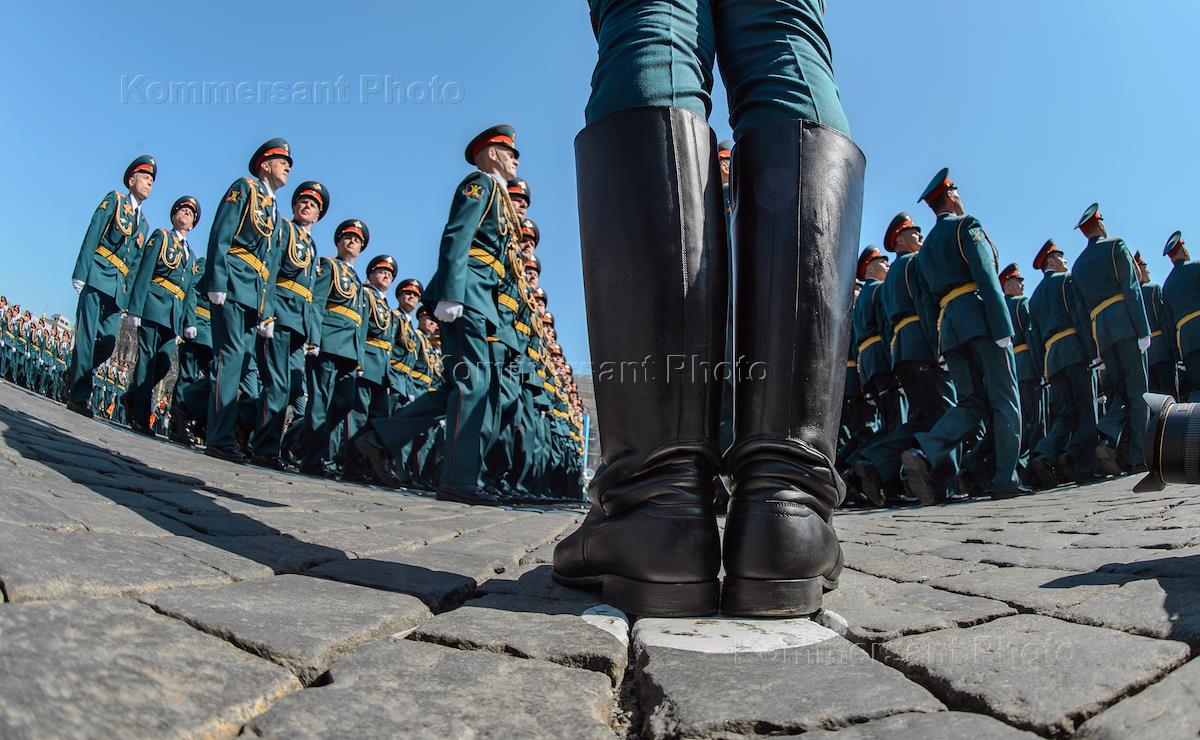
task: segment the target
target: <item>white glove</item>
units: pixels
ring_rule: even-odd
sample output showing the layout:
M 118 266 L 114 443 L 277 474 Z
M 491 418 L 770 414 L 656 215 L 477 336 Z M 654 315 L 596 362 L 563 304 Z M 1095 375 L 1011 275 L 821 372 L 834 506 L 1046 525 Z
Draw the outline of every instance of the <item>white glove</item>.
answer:
M 223 305 L 226 299 L 226 292 L 208 292 L 207 296 L 211 303 L 218 306 Z
M 256 332 L 265 339 L 271 339 L 273 336 L 274 321 L 269 323 L 260 323 L 256 328 Z
M 320 351 L 318 346 L 315 345 L 305 346 L 304 355 L 311 357 L 317 357 Z
M 462 303 L 451 301 L 439 301 L 434 310 L 434 315 L 440 322 L 451 323 L 459 318 L 463 315 L 464 307 Z
M 197 335 L 197 328 L 193 326 L 189 326 L 184 329 L 183 336 L 185 340 L 194 340 Z
M 1090 362 L 1089 369 L 1100 371 L 1104 371 L 1106 368 L 1105 364 L 1098 358 Z
M 996 346 L 1002 349 L 1006 349 L 1012 346 L 1012 337 L 1005 337 L 994 341 Z
M 72 281 L 72 285 L 75 290 L 77 294 L 81 292 L 85 284 L 83 280 L 73 279 Z
M 141 326 L 142 321 L 140 317 L 129 315 L 128 320 L 129 324 L 135 328 L 137 328 Z
M 1138 346 L 1141 353 L 1146 353 L 1151 345 L 1151 337 L 1147 336 L 1138 339 Z

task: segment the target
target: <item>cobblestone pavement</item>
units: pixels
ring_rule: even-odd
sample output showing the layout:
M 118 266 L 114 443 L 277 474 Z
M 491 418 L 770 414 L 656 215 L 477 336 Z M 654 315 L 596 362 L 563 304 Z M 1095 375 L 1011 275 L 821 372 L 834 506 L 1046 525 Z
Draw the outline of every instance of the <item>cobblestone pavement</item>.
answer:
M 850 568 L 817 620 L 631 620 L 583 592 L 555 587 L 547 572 L 553 542 L 574 527 L 581 512 L 467 508 L 422 496 L 229 465 L 80 416 L 5 383 L 0 386 L 0 737 L 245 736 L 722 737 L 759 734 L 857 738 L 1195 737 L 1200 730 L 1200 661 L 1188 662 L 1200 641 L 1200 498 L 1186 488 L 1135 496 L 1130 478 L 1012 501 L 842 514 L 837 520 Z

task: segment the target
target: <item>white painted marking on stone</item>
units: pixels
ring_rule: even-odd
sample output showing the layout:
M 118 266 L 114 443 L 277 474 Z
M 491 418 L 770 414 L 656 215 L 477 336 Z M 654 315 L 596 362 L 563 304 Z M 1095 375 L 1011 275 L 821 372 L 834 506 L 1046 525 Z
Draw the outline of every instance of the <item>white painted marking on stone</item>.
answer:
M 836 633 L 807 618 L 762 620 L 713 617 L 697 619 L 674 619 L 650 618 L 638 620 L 634 627 L 634 639 L 639 648 L 662 647 L 704 653 L 755 653 L 805 647 L 839 637 Z
M 588 624 L 611 634 L 619 640 L 624 647 L 629 645 L 629 624 L 628 617 L 621 611 L 607 604 L 600 604 L 588 608 L 581 614 L 581 618 Z
M 841 615 L 831 610 L 824 609 L 814 618 L 818 623 L 830 629 L 840 636 L 844 636 L 848 634 L 849 630 L 849 625 L 848 620 Z

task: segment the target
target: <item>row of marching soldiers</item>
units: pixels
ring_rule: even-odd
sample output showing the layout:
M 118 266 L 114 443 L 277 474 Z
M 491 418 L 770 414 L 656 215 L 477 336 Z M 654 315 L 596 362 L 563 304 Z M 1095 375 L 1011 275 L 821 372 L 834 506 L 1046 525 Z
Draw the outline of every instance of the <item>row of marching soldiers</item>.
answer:
M 167 432 L 171 439 L 227 461 L 332 478 L 435 490 L 455 462 L 455 430 L 446 408 L 461 381 L 442 355 L 448 322 L 418 278 L 397 279 L 397 260 L 386 253 L 371 258 L 361 279 L 355 262 L 371 241 L 367 223 L 355 218 L 342 221 L 332 234 L 337 256 L 320 257 L 312 230 L 330 209 L 330 192 L 320 181 L 304 181 L 291 193 L 292 218 L 284 217 L 279 191 L 287 184 L 293 162 L 290 144 L 277 137 L 260 146 L 249 160 L 250 176 L 236 179 L 217 205 L 204 258 L 195 256 L 186 236 L 201 218 L 201 202 L 192 195 L 177 198 L 170 210 L 171 228 L 151 229 L 142 211 L 158 172 L 154 157 L 140 156 L 124 172 L 128 192 L 110 191 L 91 218 L 72 278 L 79 295 L 75 343 L 66 373 L 67 408 L 89 417 L 96 414 L 94 372 L 111 356 L 122 320 L 138 330 L 138 357 L 121 404 L 133 431 L 155 436 L 154 390 L 176 363 L 179 375 L 171 395 Z M 539 342 L 523 365 L 539 382 L 528 394 L 528 412 L 505 428 L 496 422 L 477 438 L 487 464 L 478 476 L 491 504 L 580 498 L 582 406 L 556 338 L 545 291 L 538 288 L 537 225 L 522 216 L 532 196 L 525 181 L 514 180 L 503 189 L 507 203 L 523 202 L 522 215 L 513 225 L 506 255 L 520 280 L 523 323 Z M 431 405 L 442 411 L 425 415 L 406 441 L 383 458 L 365 458 L 350 441 L 374 420 L 387 419 L 410 407 Z M 486 412 L 499 417 L 499 403 Z
M 1028 298 L 1019 265 L 1000 267 L 998 250 L 978 220 L 966 212 L 957 187 L 946 168 L 938 173 L 920 196 L 938 218 L 928 237 L 906 212 L 895 216 L 884 233 L 883 246 L 896 260 L 870 245 L 859 256 L 838 464 L 857 505 L 944 503 L 981 495 L 1003 500 L 1070 482 L 1083 484 L 1146 470 L 1143 445 L 1150 413 L 1144 396 L 1148 391 L 1200 401 L 1200 263 L 1191 261 L 1181 232 L 1170 235 L 1163 252 L 1174 265 L 1163 285 L 1153 284 L 1145 259 L 1110 234 L 1098 204 L 1089 207 L 1075 226 L 1086 239 L 1070 270 L 1067 250 L 1048 239 L 1031 263 L 1042 279 Z
M 0 377 L 36 393 L 62 401 L 65 387 L 65 372 L 71 349 L 72 331 L 47 320 L 45 315 L 34 317 L 30 310 L 22 311 L 19 304 L 9 302 L 6 296 L 0 296 Z

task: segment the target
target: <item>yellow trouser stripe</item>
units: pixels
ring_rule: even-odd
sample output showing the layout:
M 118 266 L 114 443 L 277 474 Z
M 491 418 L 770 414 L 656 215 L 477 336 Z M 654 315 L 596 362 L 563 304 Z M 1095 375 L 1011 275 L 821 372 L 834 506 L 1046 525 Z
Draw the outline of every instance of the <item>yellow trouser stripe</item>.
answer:
M 336 304 L 327 304 L 326 308 L 330 311 L 344 316 L 354 321 L 357 325 L 361 325 L 362 319 L 359 313 L 348 307 Z
M 254 254 L 242 246 L 235 245 L 230 248 L 228 253 L 241 259 L 252 267 L 259 275 L 262 279 L 266 280 L 269 275 L 269 271 L 266 265 Z
M 128 275 L 129 269 L 125 262 L 105 246 L 101 245 L 96 248 L 96 253 L 111 263 L 120 271 L 122 275 Z
M 374 338 L 369 338 L 366 340 L 367 344 L 390 352 L 393 346 L 392 343 L 382 339 Z
M 485 249 L 473 247 L 469 249 L 468 256 L 477 260 L 491 267 L 497 274 L 500 278 L 504 278 L 506 274 L 505 266 L 494 256 Z
M 185 299 L 184 291 L 177 285 L 165 277 L 159 276 L 152 277 L 152 283 L 164 288 L 173 295 L 176 299 L 181 300 Z
M 1077 331 L 1074 327 L 1070 327 L 1059 332 L 1050 337 L 1044 344 L 1044 377 L 1049 378 L 1048 367 L 1051 348 L 1059 341 L 1069 336 L 1076 335 Z
M 312 294 L 311 290 L 302 285 L 291 280 L 278 280 L 276 285 L 295 293 L 306 299 L 310 304 L 312 301 Z

